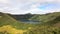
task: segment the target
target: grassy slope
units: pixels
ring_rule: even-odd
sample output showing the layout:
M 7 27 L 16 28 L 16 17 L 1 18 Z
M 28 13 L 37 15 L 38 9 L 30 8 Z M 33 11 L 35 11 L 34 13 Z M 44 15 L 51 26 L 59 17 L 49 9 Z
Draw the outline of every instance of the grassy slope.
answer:
M 15 32 L 19 31 L 17 32 L 21 34 L 23 34 L 23 32 L 27 30 L 28 32 L 30 28 L 31 30 L 31 27 L 35 27 L 36 26 L 32 24 L 28 24 L 20 22 L 17 21 L 8 15 L 3 13 L 0 13 L 0 34 L 6 34 L 5 33 L 7 32 L 4 31 L 7 31 L 9 34 L 9 32 L 12 33 L 18 34 Z M 3 33 L 1 32 L 6 32 Z M 10 32 L 11 31 L 13 32 Z M 22 33 L 21 32 L 22 30 Z M 26 31 L 26 33 L 27 33 L 27 32 Z
M 56 12 L 56 13 L 45 14 L 41 15 L 36 15 L 33 17 L 29 19 L 34 20 L 38 20 L 44 24 L 51 24 L 49 25 L 54 24 L 60 21 L 59 18 L 60 20 L 60 12 Z
M 0 15 L 0 32 L 1 30 L 6 28 L 7 30 L 6 31 L 10 32 L 10 30 L 14 32 L 16 31 L 20 32 L 21 31 L 29 30 L 29 34 L 54 34 L 55 33 L 58 34 L 59 33 L 60 34 L 60 28 L 59 27 L 54 27 L 54 26 L 46 26 L 46 25 L 44 26 L 44 25 L 41 25 L 39 24 L 39 25 L 33 25 L 33 24 L 25 24 L 20 22 L 17 22 L 15 19 L 12 18 L 13 18 L 7 15 L 7 14 L 2 14 Z M 60 13 L 52 13 L 52 14 L 46 14 L 46 15 L 36 15 L 36 16 L 34 16 L 34 17 L 30 18 L 30 20 L 38 20 L 41 21 L 43 24 L 50 24 L 51 23 L 51 24 L 55 24 L 55 21 L 56 21 L 56 24 L 59 23 L 60 20 L 59 20 L 60 19 L 59 17 L 60 17 Z M 14 34 L 17 34 L 17 33 L 14 33 Z M 3 34 L 5 34 L 4 32 Z M 12 28 L 12 27 L 14 27 Z M 14 30 L 14 29 L 16 29 Z M 23 29 L 21 30 L 21 29 Z M 51 22 L 52 22 L 52 23 Z M 7 27 L 7 28 L 6 27 Z M 4 31 L 4 30 L 3 30 Z
M 2 12 L 0 19 L 0 26 L 7 25 L 11 25 L 16 28 L 19 29 L 27 29 L 30 25 L 31 27 L 35 25 L 23 23 L 17 21 L 11 17 L 6 14 L 3 14 Z
M 41 25 L 37 26 L 31 30 L 33 34 L 60 34 L 60 12 L 52 13 L 51 14 L 44 14 L 44 15 L 35 15 L 34 17 L 30 18 L 30 20 L 38 20 L 41 21 L 42 23 Z M 43 24 L 43 25 L 42 25 Z M 34 32 L 34 33 L 33 33 Z

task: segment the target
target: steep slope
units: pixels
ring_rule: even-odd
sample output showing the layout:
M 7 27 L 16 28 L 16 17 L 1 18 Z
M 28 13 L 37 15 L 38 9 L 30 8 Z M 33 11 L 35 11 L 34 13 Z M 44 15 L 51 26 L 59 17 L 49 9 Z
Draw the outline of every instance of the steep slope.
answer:
M 0 26 L 5 25 L 17 25 L 15 24 L 20 23 L 18 22 L 14 19 L 6 14 L 2 13 L 0 13 L 0 17 L 1 15 L 0 20 Z
M 25 31 L 26 33 L 30 30 L 28 29 L 31 29 L 31 27 L 35 26 L 31 24 L 28 24 L 20 22 L 17 21 L 8 15 L 4 13 L 0 13 L 0 34 L 6 34 L 4 33 L 9 34 L 7 33 L 14 34 L 18 34 L 16 33 L 23 34 Z
M 58 12 L 56 13 L 47 14 L 41 15 L 36 15 L 33 17 L 29 19 L 32 20 L 39 20 L 42 24 L 28 24 L 20 22 L 17 21 L 8 15 L 4 13 L 0 13 L 0 34 L 60 34 L 60 28 L 59 27 L 55 27 L 59 24 L 60 24 L 60 13 Z M 42 25 L 43 23 L 44 25 Z M 52 27 L 51 25 L 52 23 Z M 45 25 L 45 24 L 46 24 L 47 25 Z
M 0 13 L 0 26 L 7 25 L 11 25 L 16 28 L 19 29 L 26 29 L 30 26 L 34 26 L 32 24 L 28 24 L 20 22 L 19 22 L 8 15 L 3 13 Z
M 60 12 L 55 12 L 57 13 L 48 14 L 47 17 L 44 22 L 46 22 L 46 24 L 51 25 L 52 25 L 56 24 L 60 22 Z
M 33 17 L 29 19 L 34 20 L 38 20 L 45 25 L 45 24 L 49 24 L 52 25 L 57 23 L 60 22 L 60 12 L 54 12 L 56 13 L 52 13 L 40 15 L 36 15 Z

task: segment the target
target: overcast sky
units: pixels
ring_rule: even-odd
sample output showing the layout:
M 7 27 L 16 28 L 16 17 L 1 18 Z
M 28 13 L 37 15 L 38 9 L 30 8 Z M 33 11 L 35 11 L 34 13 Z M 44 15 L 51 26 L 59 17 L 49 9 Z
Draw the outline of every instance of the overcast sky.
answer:
M 60 0 L 0 0 L 0 12 L 6 12 L 4 13 L 8 12 L 6 13 L 19 14 L 23 14 L 27 13 L 38 14 L 42 14 L 47 13 L 60 11 Z

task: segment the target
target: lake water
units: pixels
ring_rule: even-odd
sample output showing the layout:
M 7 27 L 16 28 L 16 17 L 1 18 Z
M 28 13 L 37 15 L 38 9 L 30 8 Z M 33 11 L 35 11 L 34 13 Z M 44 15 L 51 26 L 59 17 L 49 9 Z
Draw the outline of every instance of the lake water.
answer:
M 34 24 L 38 24 L 40 22 L 37 20 L 20 20 L 21 22 L 26 23 Z

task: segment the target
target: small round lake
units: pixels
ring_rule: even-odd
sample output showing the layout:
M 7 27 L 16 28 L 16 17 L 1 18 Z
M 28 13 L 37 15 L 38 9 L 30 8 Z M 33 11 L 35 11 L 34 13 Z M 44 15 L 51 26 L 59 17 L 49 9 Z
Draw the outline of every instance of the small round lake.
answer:
M 21 22 L 26 23 L 34 24 L 38 24 L 40 22 L 37 20 L 20 20 Z

